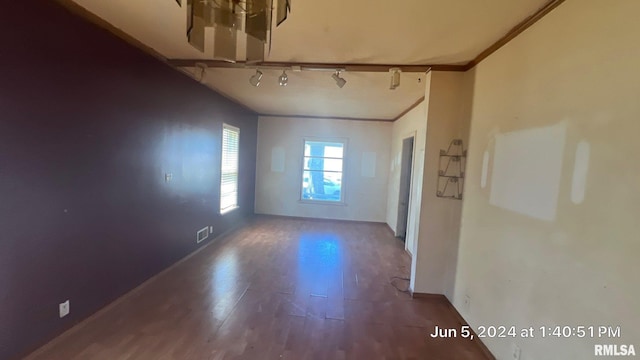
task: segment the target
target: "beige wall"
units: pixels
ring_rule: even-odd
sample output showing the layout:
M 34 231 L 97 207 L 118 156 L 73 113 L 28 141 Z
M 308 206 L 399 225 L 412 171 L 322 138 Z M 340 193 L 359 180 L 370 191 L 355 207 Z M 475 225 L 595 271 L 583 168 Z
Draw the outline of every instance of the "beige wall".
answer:
M 386 122 L 273 117 L 260 117 L 258 128 L 258 144 L 255 212 L 262 214 L 380 222 L 386 222 L 387 196 L 387 183 L 389 164 L 389 139 L 392 129 L 392 123 Z M 329 205 L 301 203 L 300 198 L 303 141 L 305 137 L 324 138 L 347 138 L 343 187 L 346 205 Z M 363 177 L 362 160 L 363 152 L 376 152 L 375 177 Z M 277 147 L 284 153 L 284 166 L 282 172 L 272 171 L 272 150 Z
M 461 200 L 439 198 L 436 195 L 440 149 L 448 149 L 451 140 L 462 139 L 466 149 L 469 115 L 468 111 L 470 102 L 472 79 L 469 73 L 432 71 L 426 95 L 429 100 L 426 111 L 427 115 L 426 147 L 420 211 L 419 216 L 420 222 L 417 244 L 412 264 L 411 289 L 418 293 L 426 293 L 445 294 L 449 299 L 453 299 L 453 293 L 457 258 L 461 208 Z
M 522 347 L 522 359 L 584 359 L 594 357 L 594 343 L 640 345 L 640 283 L 637 278 L 640 273 L 640 166 L 638 162 L 640 125 L 640 49 L 638 45 L 640 0 L 569 0 L 476 67 L 466 190 L 463 211 L 454 305 L 472 325 L 514 325 L 518 327 L 568 325 L 621 325 L 623 339 L 484 339 L 498 359 L 510 359 L 512 342 Z M 584 201 L 577 205 L 571 199 L 576 147 L 580 141 L 589 142 L 590 150 Z M 480 187 L 484 151 L 490 155 L 486 188 Z M 516 204 L 509 201 L 508 193 L 530 201 Z M 466 294 L 471 300 L 468 307 L 463 303 Z
M 391 158 L 389 172 L 387 211 L 386 220 L 390 227 L 395 231 L 397 227 L 398 206 L 401 169 L 401 162 L 402 146 L 403 140 L 410 137 L 414 136 L 414 146 L 412 172 L 412 185 L 410 191 L 409 214 L 406 237 L 406 248 L 412 255 L 415 248 L 415 236 L 418 226 L 417 220 L 419 216 L 421 193 L 421 187 L 423 170 L 426 135 L 426 101 L 423 102 L 399 119 L 393 123 L 393 127 L 391 137 Z M 427 75 L 427 84 L 431 75 Z

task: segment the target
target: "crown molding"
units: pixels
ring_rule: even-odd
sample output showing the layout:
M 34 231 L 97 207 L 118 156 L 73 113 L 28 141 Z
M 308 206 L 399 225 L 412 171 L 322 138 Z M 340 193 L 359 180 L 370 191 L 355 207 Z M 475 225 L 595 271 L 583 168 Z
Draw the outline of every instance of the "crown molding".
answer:
M 519 23 L 498 40 L 480 53 L 474 59 L 463 65 L 455 64 L 422 64 L 418 65 L 396 64 L 376 64 L 354 63 L 313 63 L 291 62 L 273 62 L 247 63 L 243 61 L 239 61 L 234 63 L 218 60 L 198 59 L 168 59 L 167 61 L 170 65 L 178 67 L 194 67 L 198 64 L 204 64 L 208 67 L 217 68 L 254 68 L 259 67 L 290 68 L 294 67 L 331 70 L 334 69 L 341 69 L 348 72 L 387 72 L 392 68 L 398 68 L 403 72 L 414 72 L 445 71 L 465 72 L 471 69 L 519 35 L 565 1 L 566 0 L 551 0 L 534 13 Z
M 369 118 L 351 117 L 329 116 L 305 115 L 276 114 L 258 114 L 259 117 L 271 117 L 288 118 L 311 119 L 337 120 L 358 121 L 381 122 L 388 122 L 390 123 L 395 121 L 394 117 L 390 119 Z
M 150 47 L 118 28 L 109 23 L 80 5 L 70 0 L 53 0 L 73 14 L 109 32 L 134 47 L 155 58 L 171 68 L 186 76 L 193 78 L 190 74 L 184 72 L 169 64 L 167 58 L 154 49 Z M 216 92 L 241 108 L 249 114 L 257 114 L 254 110 L 221 92 Z
M 394 122 L 398 120 L 411 111 L 421 104 L 425 99 L 425 96 L 422 96 L 422 97 L 409 107 L 398 115 L 393 119 Z
M 65 8 L 71 13 L 82 18 L 87 21 L 101 28 L 106 30 L 133 46 L 161 61 L 167 63 L 167 58 L 154 49 L 148 46 L 122 30 L 114 26 L 105 20 L 73 1 L 69 0 L 53 0 Z
M 508 32 L 505 35 L 482 52 L 467 64 L 462 66 L 463 70 L 443 70 L 434 66 L 431 70 L 436 71 L 467 71 L 472 69 L 481 62 L 495 52 L 508 43 L 545 16 L 565 1 L 566 0 L 551 0 L 533 14 L 522 21 Z M 411 106 L 396 117 L 394 121 L 399 119 L 418 105 L 424 100 L 424 96 L 421 100 Z
M 286 69 L 299 68 L 302 70 L 332 70 L 339 69 L 348 72 L 383 72 L 387 73 L 391 68 L 397 68 L 404 72 L 418 72 L 425 73 L 431 70 L 442 71 L 465 71 L 466 65 L 429 64 L 421 65 L 393 64 L 375 64 L 353 63 L 316 63 L 294 62 L 271 62 L 249 63 L 242 61 L 238 61 L 234 63 L 220 60 L 198 59 L 170 59 L 166 61 L 171 65 L 177 67 L 194 67 L 201 64 L 211 68 L 251 69 L 256 68 L 263 68 Z
M 465 70 L 466 71 L 470 70 L 492 54 L 508 43 L 545 16 L 554 9 L 564 2 L 566 0 L 551 0 L 539 9 L 536 12 L 525 19 L 518 24 L 497 41 L 491 45 L 472 60 L 464 66 Z
M 339 68 L 349 72 L 388 72 L 390 68 L 398 68 L 405 72 L 453 71 L 460 72 L 468 71 L 537 22 L 566 0 L 551 0 L 533 14 L 519 23 L 498 40 L 479 54 L 472 60 L 465 64 L 379 64 L 351 63 L 312 63 L 290 62 L 266 62 L 249 64 L 241 61 L 233 63 L 218 60 L 198 59 L 168 59 L 157 51 L 99 17 L 71 0 L 54 0 L 72 13 L 98 26 L 107 30 L 128 43 L 154 57 L 174 67 L 192 67 L 201 62 L 209 67 L 222 68 L 248 68 L 263 67 L 286 68 L 297 67 L 319 69 L 332 69 Z

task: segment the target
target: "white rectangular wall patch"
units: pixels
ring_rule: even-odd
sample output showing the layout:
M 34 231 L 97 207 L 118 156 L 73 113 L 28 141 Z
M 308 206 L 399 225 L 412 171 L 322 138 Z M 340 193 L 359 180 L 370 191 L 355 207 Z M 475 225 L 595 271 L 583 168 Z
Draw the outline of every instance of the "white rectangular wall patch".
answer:
M 273 147 L 272 149 L 271 160 L 271 171 L 280 173 L 284 172 L 285 166 L 285 151 L 283 147 Z
M 538 219 L 552 221 L 556 218 L 557 203 L 559 195 L 566 134 L 566 124 L 560 123 L 552 126 L 519 130 L 498 135 L 496 139 L 493 166 L 490 189 L 490 204 Z
M 374 152 L 363 152 L 362 156 L 361 171 L 361 177 L 374 178 L 376 173 L 376 160 L 377 154 Z

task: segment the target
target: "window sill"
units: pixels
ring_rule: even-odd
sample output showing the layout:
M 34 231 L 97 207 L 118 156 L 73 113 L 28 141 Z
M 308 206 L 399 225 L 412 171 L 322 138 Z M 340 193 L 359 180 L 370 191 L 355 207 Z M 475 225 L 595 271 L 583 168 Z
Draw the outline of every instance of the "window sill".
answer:
M 220 211 L 220 215 L 224 215 L 234 211 L 234 210 L 239 209 L 239 206 L 237 206 L 223 210 Z
M 319 200 L 306 200 L 300 199 L 302 200 L 298 200 L 298 203 L 304 204 L 319 205 L 341 206 L 347 206 L 347 205 L 344 201 L 338 202 L 327 201 Z

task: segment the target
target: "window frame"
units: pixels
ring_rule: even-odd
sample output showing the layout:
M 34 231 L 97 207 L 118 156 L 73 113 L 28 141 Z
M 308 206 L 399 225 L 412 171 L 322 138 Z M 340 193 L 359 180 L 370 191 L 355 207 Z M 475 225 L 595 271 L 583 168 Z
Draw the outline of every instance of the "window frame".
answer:
M 239 187 L 240 169 L 239 165 L 240 161 L 240 128 L 230 125 L 224 122 L 222 125 L 221 139 L 220 168 L 220 182 L 219 191 L 220 197 L 219 206 L 219 210 L 220 216 L 231 212 L 239 208 Z M 223 178 L 224 170 L 223 169 L 225 148 L 224 143 L 224 134 L 225 130 L 232 131 L 237 133 L 238 142 L 237 151 L 236 174 L 236 183 L 235 200 L 235 204 L 227 208 L 222 209 L 222 200 L 223 196 L 222 192 Z
M 346 193 L 345 188 L 346 180 L 346 166 L 348 143 L 348 138 L 330 137 L 305 137 L 302 139 L 301 156 L 298 181 L 299 189 L 299 203 L 321 205 L 346 206 Z M 304 199 L 303 197 L 304 185 L 303 187 L 305 168 L 305 147 L 308 142 L 316 142 L 339 143 L 343 145 L 342 160 L 342 165 L 341 174 L 342 176 L 340 192 L 340 201 L 313 199 Z

